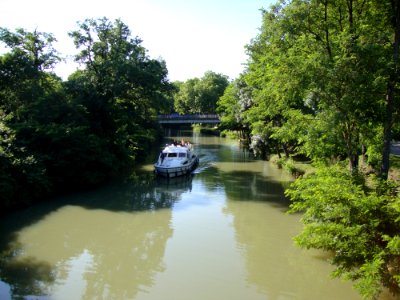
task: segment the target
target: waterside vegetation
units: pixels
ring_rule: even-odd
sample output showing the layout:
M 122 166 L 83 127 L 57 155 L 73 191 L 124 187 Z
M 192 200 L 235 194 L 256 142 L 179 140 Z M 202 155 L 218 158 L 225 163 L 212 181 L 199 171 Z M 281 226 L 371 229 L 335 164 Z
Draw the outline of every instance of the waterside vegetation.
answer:
M 376 299 L 385 287 L 395 295 L 400 295 L 400 202 L 397 185 L 390 177 L 390 141 L 400 138 L 398 88 L 399 84 L 400 0 L 290 0 L 279 0 L 276 4 L 262 11 L 262 24 L 259 33 L 246 48 L 249 57 L 246 70 L 234 81 L 229 82 L 227 77 L 210 71 L 202 77 L 174 83 L 169 83 L 166 62 L 149 58 L 138 37 L 133 37 L 128 27 L 120 20 L 111 21 L 106 18 L 84 20 L 70 35 L 78 51 L 75 58 L 82 66 L 64 82 L 52 72 L 52 67 L 61 59 L 53 45 L 55 38 L 52 34 L 34 31 L 0 29 L 0 40 L 10 51 L 0 56 L 0 211 L 4 212 L 64 192 L 99 184 L 112 177 L 130 170 L 148 151 L 160 134 L 156 116 L 165 113 L 218 113 L 222 120 L 219 130 L 234 132 L 260 157 L 269 159 L 275 153 L 278 164 L 296 175 L 297 179 L 285 192 L 292 201 L 291 212 L 303 212 L 304 231 L 294 239 L 301 247 L 322 249 L 330 252 L 335 276 L 353 280 L 364 299 Z M 310 166 L 306 173 L 295 162 L 300 158 Z
M 56 194 L 96 185 L 131 168 L 149 149 L 159 135 L 159 127 L 156 118 L 157 114 L 171 111 L 171 93 L 173 86 L 168 81 L 165 61 L 150 59 L 138 36 L 133 38 L 128 27 L 120 20 L 111 21 L 106 18 L 86 20 L 78 23 L 77 29 L 69 33 L 78 51 L 74 58 L 82 66 L 64 82 L 52 72 L 52 67 L 61 60 L 53 46 L 56 38 L 51 34 L 36 31 L 30 32 L 18 28 L 14 33 L 5 28 L 0 28 L 0 40 L 10 51 L 0 56 L 0 208 L 2 213 L 15 208 L 28 205 Z
M 335 267 L 334 276 L 354 280 L 354 284 L 364 299 L 376 299 L 385 287 L 395 295 L 400 295 L 400 201 L 397 189 L 398 182 L 393 183 L 389 177 L 391 139 L 399 139 L 399 95 L 400 1 L 354 0 L 319 1 L 315 0 L 281 0 L 269 8 L 262 11 L 263 20 L 259 33 L 246 48 L 249 58 L 246 71 L 228 86 L 224 94 L 219 100 L 217 110 L 222 120 L 221 129 L 234 131 L 258 156 L 269 159 L 275 153 L 280 164 L 298 177 L 285 193 L 292 200 L 291 212 L 303 212 L 304 231 L 294 240 L 302 247 L 326 250 L 331 254 L 331 262 Z M 295 163 L 297 158 L 308 161 L 314 171 L 304 173 Z

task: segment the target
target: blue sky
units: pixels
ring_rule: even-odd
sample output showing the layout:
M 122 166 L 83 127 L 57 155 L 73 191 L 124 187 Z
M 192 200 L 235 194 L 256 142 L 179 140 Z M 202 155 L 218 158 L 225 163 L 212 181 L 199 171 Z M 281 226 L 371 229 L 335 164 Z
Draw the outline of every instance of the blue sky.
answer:
M 71 0 L 67 1 L 47 0 L 0 0 L 0 26 L 13 30 L 17 27 L 21 27 L 30 31 L 36 28 L 40 31 L 53 33 L 59 42 L 54 46 L 63 56 L 72 55 L 76 53 L 72 40 L 67 33 L 78 28 L 75 22 L 90 18 L 106 17 L 112 20 L 119 18 L 128 25 L 133 35 L 141 38 L 150 57 L 155 58 L 161 57 L 166 61 L 170 80 L 179 80 L 183 81 L 195 77 L 200 77 L 208 70 L 227 75 L 232 79 L 236 78 L 243 69 L 243 65 L 247 60 L 244 47 L 250 40 L 256 36 L 261 25 L 261 8 L 268 8 L 276 0 L 106 0 Z M 65 78 L 78 67 L 73 63 L 71 58 L 67 58 L 66 62 L 60 65 L 55 69 L 56 73 Z

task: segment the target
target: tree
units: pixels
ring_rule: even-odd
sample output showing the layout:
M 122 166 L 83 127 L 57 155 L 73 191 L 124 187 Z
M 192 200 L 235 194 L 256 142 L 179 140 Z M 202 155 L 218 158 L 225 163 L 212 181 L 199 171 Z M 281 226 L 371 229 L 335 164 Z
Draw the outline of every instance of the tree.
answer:
M 358 170 L 358 158 L 362 147 L 365 143 L 364 139 L 373 127 L 379 126 L 383 120 L 382 115 L 383 109 L 382 102 L 385 92 L 384 79 L 387 75 L 387 60 L 388 56 L 387 29 L 379 18 L 380 12 L 374 1 L 337 1 L 281 1 L 270 10 L 263 12 L 263 24 L 260 35 L 248 46 L 249 60 L 246 76 L 246 81 L 253 90 L 254 105 L 249 111 L 254 134 L 259 134 L 260 124 L 271 129 L 262 132 L 269 134 L 264 140 L 269 141 L 273 138 L 281 144 L 286 153 L 295 149 L 300 152 L 319 153 L 322 159 L 330 159 L 332 154 L 330 149 L 314 151 L 303 147 L 308 136 L 300 136 L 296 139 L 288 140 L 283 133 L 286 124 L 292 116 L 298 117 L 298 113 L 289 113 L 293 110 L 308 115 L 307 119 L 314 120 L 324 128 L 322 122 L 326 121 L 332 130 L 313 136 L 313 138 L 336 139 L 335 143 L 343 148 L 338 150 L 337 157 L 344 153 L 349 161 L 350 170 Z M 299 127 L 297 133 L 306 135 L 309 130 Z M 314 145 L 324 145 L 318 142 Z M 324 119 L 319 118 L 323 113 Z
M 395 185 L 374 180 L 374 186 L 366 185 L 367 180 L 359 174 L 356 176 L 341 166 L 337 165 L 331 167 L 319 168 L 316 173 L 296 181 L 286 192 L 293 202 L 291 206 L 291 212 L 304 212 L 302 220 L 305 225 L 303 231 L 294 239 L 300 247 L 321 249 L 329 252 L 332 256 L 330 260 L 335 267 L 334 276 L 352 280 L 355 286 L 364 299 L 377 299 L 383 287 L 387 287 L 395 296 L 400 294 L 400 250 L 399 222 L 400 212 L 398 199 L 396 196 Z
M 52 45 L 55 40 L 52 35 L 35 31 L 32 33 L 19 29 L 14 33 L 6 29 L 0 29 L 0 40 L 12 49 L 0 57 L 0 200 L 1 211 L 63 192 L 98 184 L 132 167 L 138 156 L 143 156 L 159 133 L 159 127 L 156 121 L 156 115 L 161 111 L 167 110 L 171 103 L 170 92 L 172 88 L 167 79 L 167 69 L 164 61 L 150 59 L 138 38 L 131 39 L 129 30 L 119 19 L 113 23 L 104 18 L 99 20 L 87 20 L 80 24 L 80 30 L 70 33 L 80 51 L 77 56 L 77 60 L 86 67 L 74 73 L 64 82 L 49 70 L 59 59 Z
M 79 30 L 70 33 L 77 48 L 81 50 L 76 57 L 77 61 L 86 66 L 85 70 L 72 78 L 71 91 L 80 104 L 86 108 L 89 115 L 92 132 L 108 142 L 109 152 L 114 158 L 109 163 L 115 171 L 133 164 L 137 156 L 143 155 L 150 146 L 157 134 L 157 128 L 156 115 L 169 104 L 164 95 L 169 93 L 172 88 L 167 79 L 167 71 L 165 62 L 151 59 L 146 55 L 146 49 L 141 45 L 141 41 L 138 37 L 132 38 L 129 28 L 118 19 L 113 23 L 106 18 L 95 20 L 90 18 L 79 24 Z
M 5 28 L 0 28 L 0 41 L 12 50 L 1 57 L 1 65 L 0 82 L 1 86 L 0 97 L 0 106 L 7 113 L 17 113 L 18 110 L 31 102 L 43 93 L 48 75 L 44 71 L 52 69 L 53 67 L 60 59 L 57 52 L 52 45 L 57 39 L 51 34 L 36 31 L 32 32 L 28 32 L 20 28 L 14 33 Z
M 13 53 L 27 58 L 32 63 L 32 67 L 37 71 L 45 71 L 53 68 L 56 63 L 60 61 L 60 58 L 57 51 L 53 48 L 52 44 L 56 41 L 55 37 L 51 34 L 43 32 L 39 32 L 36 30 L 32 32 L 28 32 L 21 28 L 16 29 L 16 32 L 14 33 L 5 28 L 0 28 L 0 40 L 13 50 Z
M 195 98 L 195 105 L 198 113 L 208 113 L 212 114 L 216 112 L 217 103 L 218 99 L 222 96 L 225 90 L 229 83 L 227 76 L 220 74 L 215 73 L 211 71 L 207 71 L 203 76 L 198 83 L 196 87 L 199 92 L 198 98 Z
M 43 113 L 47 109 L 38 109 L 40 104 L 48 101 L 49 107 L 53 104 L 51 100 L 58 98 L 61 86 L 58 78 L 53 74 L 45 72 L 53 66 L 59 59 L 52 45 L 55 40 L 51 34 L 43 33 L 37 31 L 29 32 L 18 28 L 15 33 L 1 27 L 0 32 L 0 41 L 10 48 L 9 52 L 0 57 L 0 150 L 1 160 L 0 177 L 4 179 L 0 187 L 1 201 L 0 206 L 5 210 L 23 204 L 29 203 L 35 199 L 48 195 L 53 188 L 47 172 L 46 157 L 49 153 L 38 151 L 37 145 L 41 144 L 36 133 L 42 129 L 39 125 L 39 119 L 44 117 Z
M 174 107 L 175 111 L 181 114 L 196 113 L 197 109 L 195 104 L 196 100 L 199 96 L 196 87 L 200 80 L 197 78 L 193 78 L 186 81 L 187 82 L 177 84 L 178 90 L 174 96 Z
M 295 44 L 297 34 L 291 26 L 287 26 L 284 11 L 284 5 L 276 5 L 269 11 L 263 11 L 263 25 L 260 33 L 247 48 L 249 59 L 246 72 L 243 77 L 246 83 L 251 90 L 252 104 L 245 114 L 250 126 L 252 134 L 256 139 L 259 148 L 267 148 L 269 153 L 277 151 L 279 156 L 282 149 L 288 158 L 290 151 L 297 147 L 296 140 L 280 139 L 277 130 L 285 124 L 290 110 L 298 110 L 304 113 L 313 113 L 306 104 L 307 88 L 310 82 L 310 77 L 306 69 L 307 60 L 304 59 L 300 44 Z
M 219 99 L 217 103 L 217 113 L 219 114 L 221 121 L 220 128 L 224 130 L 229 130 L 238 132 L 241 139 L 247 143 L 249 143 L 249 138 L 250 132 L 249 127 L 249 123 L 245 115 L 246 111 L 250 108 L 253 102 L 251 95 L 251 90 L 244 81 L 243 76 L 241 76 L 229 84 L 224 93 Z
M 275 139 L 290 150 L 297 150 L 317 161 L 331 162 L 346 157 L 350 167 L 347 171 L 342 165 L 330 167 L 317 165 L 315 174 L 297 179 L 286 192 L 292 201 L 292 211 L 303 211 L 304 230 L 295 240 L 302 247 L 323 249 L 332 253 L 332 262 L 337 268 L 334 275 L 354 280 L 357 288 L 365 298 L 375 299 L 384 285 L 398 296 L 400 283 L 398 220 L 399 216 L 398 197 L 390 182 L 365 178 L 360 175 L 358 168 L 359 155 L 367 148 L 371 161 L 377 161 L 375 149 L 383 147 L 381 178 L 387 179 L 390 132 L 395 112 L 395 88 L 397 84 L 398 36 L 398 1 L 351 0 L 347 1 L 308 1 L 294 0 L 281 2 L 264 13 L 261 33 L 248 48 L 250 58 L 245 80 L 252 89 L 254 103 L 247 113 L 253 134 L 263 134 L 267 143 Z M 377 134 L 384 127 L 384 133 Z
M 394 0 L 393 1 L 381 3 L 377 0 L 377 6 L 382 7 L 381 10 L 385 12 L 383 15 L 386 24 L 390 24 L 390 27 L 393 32 L 392 51 L 392 58 L 390 61 L 389 66 L 390 70 L 387 82 L 386 107 L 383 138 L 382 159 L 380 173 L 380 177 L 384 180 L 388 178 L 390 163 L 389 159 L 390 153 L 390 147 L 393 124 L 393 117 L 395 110 L 396 96 L 396 86 L 399 80 L 399 58 L 400 36 L 400 1 Z M 391 5 L 389 8 L 389 2 Z
M 240 110 L 239 97 L 236 82 L 231 82 L 225 90 L 224 94 L 221 96 L 217 102 L 217 113 L 219 114 L 221 121 L 220 128 L 231 130 L 237 130 L 240 126 L 241 122 L 240 121 Z
M 208 113 L 212 114 L 216 112 L 218 98 L 222 96 L 229 83 L 227 77 L 227 76 L 209 71 L 204 74 L 203 78 L 195 78 L 189 79 L 185 82 L 178 85 L 179 89 L 174 98 L 175 110 L 181 114 L 192 113 Z

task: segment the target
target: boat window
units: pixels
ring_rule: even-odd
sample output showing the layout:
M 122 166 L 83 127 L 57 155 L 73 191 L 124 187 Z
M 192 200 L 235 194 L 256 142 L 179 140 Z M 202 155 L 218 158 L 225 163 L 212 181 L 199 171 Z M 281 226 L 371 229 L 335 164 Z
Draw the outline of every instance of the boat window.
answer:
M 177 153 L 168 153 L 168 157 L 177 157 Z
M 179 153 L 179 157 L 186 157 L 186 154 L 184 153 Z

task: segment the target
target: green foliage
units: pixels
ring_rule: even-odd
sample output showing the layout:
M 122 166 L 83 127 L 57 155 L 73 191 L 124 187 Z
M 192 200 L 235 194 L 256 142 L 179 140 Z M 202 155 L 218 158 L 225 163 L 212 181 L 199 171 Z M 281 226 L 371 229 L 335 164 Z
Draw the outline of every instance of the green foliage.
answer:
M 57 51 L 53 48 L 52 43 L 56 41 L 55 37 L 51 34 L 43 32 L 33 31 L 35 32 L 28 32 L 21 28 L 16 29 L 16 32 L 14 33 L 5 28 L 0 28 L 0 40 L 8 47 L 12 49 L 13 54 L 23 58 L 30 62 L 34 70 L 38 71 L 42 71 L 50 69 L 58 62 L 60 61 Z
M 334 161 L 342 157 L 346 157 L 346 148 L 345 143 L 341 137 L 341 132 L 336 126 L 339 121 L 337 119 L 335 114 L 328 111 L 319 113 L 317 117 L 308 117 L 305 121 L 303 129 L 307 133 L 302 136 L 298 135 L 302 138 L 301 143 L 298 148 L 299 152 L 306 155 L 316 162 L 325 162 Z
M 279 154 L 279 166 L 295 173 L 295 165 L 286 159 L 297 154 L 305 155 L 315 163 L 326 166 L 339 161 L 348 160 L 351 173 L 343 167 L 322 167 L 313 175 L 298 179 L 286 193 L 293 199 L 292 211 L 304 211 L 305 231 L 295 239 L 302 247 L 323 249 L 332 252 L 332 262 L 337 268 L 335 275 L 353 279 L 363 298 L 374 298 L 384 285 L 394 293 L 399 294 L 400 265 L 398 236 L 399 228 L 399 198 L 390 183 L 365 178 L 358 173 L 359 154 L 366 154 L 368 164 L 377 170 L 381 164 L 381 175 L 388 165 L 385 161 L 389 154 L 391 125 L 398 137 L 398 91 L 394 87 L 398 87 L 399 3 L 395 1 L 356 0 L 352 1 L 288 1 L 280 0 L 268 10 L 262 10 L 262 25 L 259 33 L 246 48 L 249 57 L 246 72 L 241 75 L 249 101 L 241 103 L 237 87 L 231 85 L 219 102 L 219 112 L 226 127 L 233 130 L 237 126 L 246 126 L 250 131 L 253 148 L 261 153 L 275 151 Z M 286 157 L 280 158 L 283 150 Z
M 198 91 L 196 88 L 196 86 L 200 80 L 198 78 L 189 79 L 183 83 L 177 84 L 178 90 L 174 96 L 174 110 L 180 114 L 197 113 L 198 110 L 195 104 L 197 98 L 199 98 Z
M 352 174 L 342 166 L 336 165 L 335 166 L 318 168 L 315 174 L 298 179 L 287 189 L 286 194 L 293 202 L 291 206 L 291 212 L 304 212 L 302 220 L 304 224 L 303 232 L 294 239 L 301 247 L 321 249 L 332 253 L 331 263 L 336 267 L 333 275 L 356 281 L 355 286 L 365 299 L 374 299 L 381 291 L 382 286 L 388 287 L 393 293 L 398 293 L 400 289 L 399 238 L 400 222 L 399 197 L 392 193 L 393 187 L 389 186 L 383 187 L 378 181 L 373 189 L 366 185 L 366 180 L 359 174 Z
M 231 124 L 234 119 L 239 120 L 251 129 L 251 133 L 269 149 L 284 149 L 286 156 L 298 153 L 304 154 L 317 161 L 323 161 L 347 158 L 352 169 L 357 169 L 358 159 L 362 146 L 366 146 L 371 158 L 370 162 L 376 164 L 376 149 L 382 146 L 382 142 L 372 138 L 371 133 L 383 127 L 385 106 L 384 101 L 392 56 L 390 52 L 392 29 L 385 18 L 379 17 L 387 13 L 388 7 L 375 1 L 352 1 L 348 3 L 341 1 L 280 1 L 268 10 L 263 10 L 263 20 L 260 32 L 247 47 L 249 58 L 246 72 L 241 76 L 249 90 L 251 102 L 244 110 L 236 110 L 234 115 L 226 98 L 219 107 L 220 113 L 226 116 L 226 124 Z M 230 91 L 229 99 L 233 103 L 238 103 L 237 96 Z
M 154 140 L 157 130 L 156 115 L 169 105 L 167 99 L 162 95 L 167 94 L 173 89 L 166 78 L 167 74 L 165 62 L 148 58 L 139 38 L 131 38 L 129 28 L 118 19 L 113 23 L 105 18 L 98 20 L 89 19 L 79 25 L 80 29 L 71 33 L 76 46 L 82 50 L 75 58 L 86 65 L 86 70 L 71 78 L 73 82 L 69 87 L 74 95 L 74 101 L 83 106 L 90 117 L 90 126 L 94 133 L 104 139 L 109 146 L 110 155 L 115 156 L 112 160 L 113 172 L 120 170 L 132 164 L 136 158 L 144 154 Z
M 52 44 L 55 40 L 51 34 L 36 32 L 30 33 L 19 28 L 14 34 L 6 29 L 0 29 L 0 40 L 11 50 L 0 57 L 0 211 L 31 203 L 58 193 L 98 184 L 121 172 L 128 170 L 145 155 L 159 134 L 159 128 L 155 118 L 158 113 L 170 110 L 172 86 L 167 79 L 167 69 L 164 61 L 149 59 L 139 37 L 131 38 L 129 28 L 119 20 L 112 22 L 105 18 L 96 20 L 92 19 L 79 23 L 79 29 L 70 33 L 79 51 L 76 58 L 84 68 L 71 75 L 67 83 L 48 71 L 59 59 Z
M 291 159 L 279 160 L 281 165 L 288 173 L 292 174 L 296 178 L 302 175 L 304 175 L 305 171 L 300 168 L 294 163 L 293 159 L 289 158 Z
M 216 113 L 217 103 L 218 99 L 222 96 L 229 83 L 228 82 L 227 76 L 209 71 L 206 72 L 202 78 L 195 78 L 189 79 L 185 82 L 176 84 L 178 90 L 174 96 L 174 107 L 175 111 L 181 114 L 194 114 L 199 113 L 208 114 L 208 113 L 212 114 Z
M 30 203 L 36 197 L 43 196 L 47 194 L 50 188 L 50 183 L 48 179 L 45 175 L 45 168 L 32 154 L 27 152 L 25 148 L 20 148 L 15 145 L 16 139 L 15 131 L 5 125 L 3 117 L 0 123 L 0 191 L 1 199 L 0 206 L 4 211 L 15 206 Z
M 383 135 L 383 127 L 381 126 L 377 126 L 372 128 L 368 131 L 365 131 L 365 133 L 363 136 L 363 141 L 366 146 L 367 150 L 366 152 L 368 164 L 376 168 L 377 169 L 381 161 L 382 157 Z
M 252 101 L 249 89 L 242 78 L 239 78 L 229 84 L 222 95 L 217 102 L 217 112 L 220 116 L 221 120 L 220 128 L 235 131 L 246 130 L 247 124 L 243 114 L 250 106 Z
M 223 95 L 219 99 L 217 102 L 217 113 L 219 113 L 221 121 L 220 128 L 228 128 L 232 130 L 239 127 L 239 123 L 236 117 L 239 107 L 239 103 L 236 89 L 234 84 L 231 82 L 225 90 Z
M 398 62 L 393 60 L 393 36 L 399 36 L 389 19 L 394 20 L 393 13 L 399 11 L 398 7 L 391 7 L 387 1 L 280 1 L 269 10 L 263 11 L 263 22 L 259 35 L 247 46 L 249 57 L 248 68 L 243 77 L 251 90 L 252 104 L 242 114 L 250 126 L 252 135 L 267 145 L 277 145 L 288 154 L 303 154 L 321 164 L 314 175 L 299 178 L 286 192 L 293 201 L 291 211 L 303 211 L 304 230 L 295 240 L 301 247 L 322 249 L 332 254 L 332 262 L 336 267 L 334 275 L 354 280 L 356 287 L 364 298 L 376 298 L 383 286 L 388 287 L 394 294 L 399 294 L 400 263 L 399 256 L 399 199 L 391 184 L 377 179 L 365 178 L 358 173 L 358 157 L 365 148 L 369 164 L 377 168 L 382 158 L 383 141 L 388 139 L 385 111 L 391 113 L 387 102 L 393 67 Z M 351 173 L 342 166 L 322 167 L 345 158 L 350 162 Z M 295 165 L 283 158 L 278 163 L 290 172 L 294 172 Z

